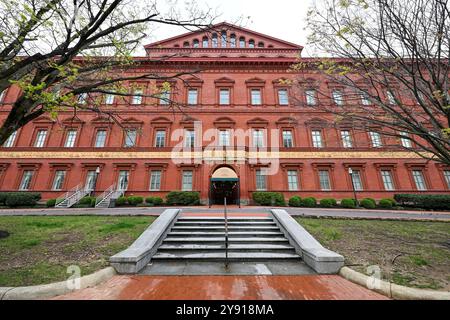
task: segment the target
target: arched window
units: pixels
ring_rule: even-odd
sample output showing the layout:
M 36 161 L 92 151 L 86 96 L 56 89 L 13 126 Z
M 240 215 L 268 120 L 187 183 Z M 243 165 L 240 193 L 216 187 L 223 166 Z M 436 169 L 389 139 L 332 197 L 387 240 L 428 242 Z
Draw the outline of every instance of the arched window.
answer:
M 186 41 L 186 42 L 183 43 L 183 47 L 188 48 L 186 47 L 190 47 L 190 43 Z
M 199 40 L 198 39 L 194 39 L 193 42 L 193 46 L 194 48 L 198 48 L 199 46 Z
M 258 45 L 259 48 L 264 48 L 264 42 L 259 42 Z
M 236 46 L 236 36 L 235 34 L 231 34 L 230 39 L 230 46 L 231 48 L 235 48 Z
M 227 46 L 227 41 L 228 41 L 227 37 L 227 33 L 226 31 L 222 31 L 221 36 L 221 46 L 222 48 L 226 48 Z
M 218 36 L 215 32 L 212 36 L 212 46 L 213 48 L 217 48 L 218 46 Z
M 253 40 L 249 40 L 249 48 L 255 48 L 255 41 Z
M 241 48 L 245 48 L 246 46 L 246 41 L 244 37 L 240 37 L 239 42 L 239 47 Z
M 202 47 L 204 48 L 208 48 L 209 46 L 209 41 L 208 37 L 204 36 L 206 37 L 203 37 L 202 43 Z

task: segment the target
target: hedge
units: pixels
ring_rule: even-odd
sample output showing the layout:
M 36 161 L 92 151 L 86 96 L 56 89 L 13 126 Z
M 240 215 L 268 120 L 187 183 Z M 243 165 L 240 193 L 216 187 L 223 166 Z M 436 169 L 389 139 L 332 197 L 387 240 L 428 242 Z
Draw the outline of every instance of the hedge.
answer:
M 430 195 L 408 194 L 395 194 L 394 199 L 404 207 L 410 207 L 426 209 L 435 210 L 450 210 L 450 195 Z
M 53 207 L 55 207 L 57 199 L 50 199 L 46 201 L 46 205 L 48 208 Z
M 320 200 L 320 206 L 326 208 L 330 208 L 335 207 L 337 206 L 337 202 L 336 199 L 332 198 L 327 198 Z
M 167 204 L 170 205 L 182 205 L 186 206 L 195 205 L 199 205 L 200 203 L 200 194 L 197 192 L 182 192 L 176 191 L 174 192 L 170 192 L 167 196 Z
M 390 199 L 383 199 L 379 201 L 379 207 L 386 209 L 391 209 L 395 204 L 394 205 L 394 200 Z
M 162 198 L 158 197 L 149 197 L 145 199 L 145 201 L 148 205 L 149 204 L 156 206 L 161 206 L 164 202 Z
M 85 206 L 95 207 L 96 199 L 95 197 L 91 197 L 88 196 L 83 198 L 78 202 L 78 204 L 76 205 Z
M 347 199 L 342 199 L 341 201 L 341 205 L 343 208 L 347 208 L 352 209 L 356 208 L 356 204 L 355 200 L 350 198 L 345 198 Z
M 127 204 L 128 202 L 128 201 L 127 197 L 123 196 L 116 199 L 115 204 L 117 206 L 123 206 Z
M 283 193 L 273 192 L 255 192 L 252 194 L 253 200 L 254 202 L 259 205 L 266 206 L 285 206 L 286 204 Z
M 317 200 L 313 197 L 306 197 L 308 198 L 303 198 L 301 202 L 301 206 L 304 207 L 312 208 L 317 206 Z
M 364 198 L 366 199 L 362 199 L 360 203 L 361 206 L 367 209 L 375 209 L 376 207 L 376 203 L 374 199 L 370 198 Z
M 23 204 L 16 204 L 13 206 L 34 206 L 37 202 L 41 200 L 41 195 L 40 193 L 32 192 L 0 192 L 0 205 L 4 205 L 9 206 L 7 203 L 8 198 L 20 199 L 25 200 Z M 18 200 L 10 200 L 13 201 L 9 203 L 14 203 Z
M 300 207 L 301 205 L 301 199 L 302 201 L 301 197 L 297 196 L 294 196 L 289 199 L 289 206 L 294 207 Z
M 136 206 L 143 203 L 144 201 L 143 197 L 137 196 L 131 196 L 129 197 L 128 198 L 128 204 L 132 206 Z

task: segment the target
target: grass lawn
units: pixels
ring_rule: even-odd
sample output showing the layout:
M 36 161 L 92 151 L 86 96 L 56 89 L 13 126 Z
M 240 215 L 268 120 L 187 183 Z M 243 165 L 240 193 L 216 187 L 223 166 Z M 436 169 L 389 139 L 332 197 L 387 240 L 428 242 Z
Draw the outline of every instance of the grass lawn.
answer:
M 154 217 L 82 217 L 78 216 L 70 217 L 0 217 L 0 230 L 10 232 L 10 237 L 0 239 L 0 286 L 25 286 L 50 283 L 67 279 L 71 274 L 67 274 L 67 267 L 73 265 L 80 266 L 82 275 L 87 275 L 108 266 L 109 257 L 127 248 L 155 219 Z
M 381 267 L 382 278 L 400 285 L 419 288 L 426 288 L 440 290 L 450 290 L 450 223 L 444 222 L 390 221 L 330 219 L 297 218 L 296 220 L 314 236 L 326 247 L 341 254 L 345 257 L 347 265 L 356 270 L 367 274 L 367 267 L 375 265 Z

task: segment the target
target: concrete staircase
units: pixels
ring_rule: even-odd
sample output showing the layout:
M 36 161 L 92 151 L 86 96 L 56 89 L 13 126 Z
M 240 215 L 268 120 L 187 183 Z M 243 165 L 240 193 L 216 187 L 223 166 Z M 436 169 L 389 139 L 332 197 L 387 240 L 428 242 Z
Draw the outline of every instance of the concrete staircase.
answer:
M 181 217 L 176 222 L 151 260 L 155 262 L 189 261 L 194 262 L 204 261 L 215 262 L 223 262 L 225 258 L 225 223 L 224 218 L 188 217 Z M 284 260 L 301 261 L 300 257 L 284 235 L 277 226 L 272 218 L 244 218 L 228 218 L 229 244 L 228 254 L 229 262 L 251 262 Z

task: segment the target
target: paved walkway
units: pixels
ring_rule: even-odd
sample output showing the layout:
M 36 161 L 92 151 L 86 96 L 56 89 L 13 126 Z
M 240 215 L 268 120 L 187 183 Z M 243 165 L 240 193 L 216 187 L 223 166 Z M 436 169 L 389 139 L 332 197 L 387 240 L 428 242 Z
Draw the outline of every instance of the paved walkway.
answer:
M 55 298 L 62 300 L 384 300 L 388 298 L 357 285 L 337 275 L 316 275 L 312 276 L 116 276 L 99 286 L 82 290 Z

